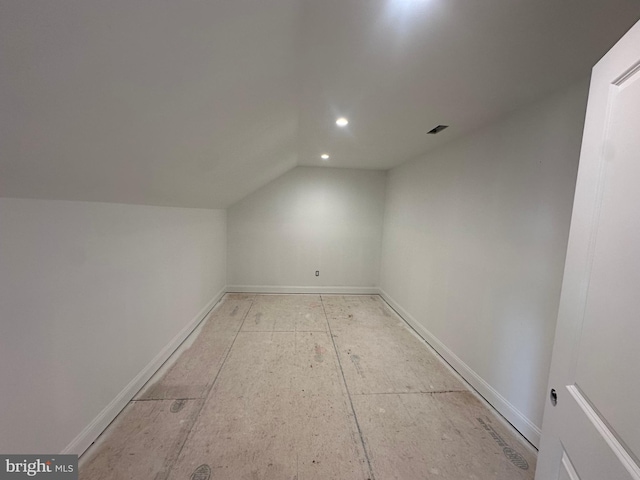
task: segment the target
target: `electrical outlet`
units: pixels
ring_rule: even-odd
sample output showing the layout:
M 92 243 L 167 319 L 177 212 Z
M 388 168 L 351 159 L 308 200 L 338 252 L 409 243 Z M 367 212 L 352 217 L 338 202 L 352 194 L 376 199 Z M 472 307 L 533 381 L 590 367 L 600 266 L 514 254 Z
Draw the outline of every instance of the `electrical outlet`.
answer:
M 319 271 L 315 271 L 315 276 L 318 277 L 319 275 Z

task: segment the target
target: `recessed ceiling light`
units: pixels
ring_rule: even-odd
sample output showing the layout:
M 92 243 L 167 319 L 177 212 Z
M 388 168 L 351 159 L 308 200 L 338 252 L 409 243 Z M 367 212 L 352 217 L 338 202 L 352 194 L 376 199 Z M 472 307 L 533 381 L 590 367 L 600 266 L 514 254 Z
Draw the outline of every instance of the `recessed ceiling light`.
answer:
M 322 154 L 321 157 L 321 159 L 326 160 L 330 159 L 329 158 L 329 155 L 327 154 Z
M 336 124 L 341 127 L 343 127 L 347 125 L 349 123 L 347 119 L 343 117 L 341 117 L 336 120 Z

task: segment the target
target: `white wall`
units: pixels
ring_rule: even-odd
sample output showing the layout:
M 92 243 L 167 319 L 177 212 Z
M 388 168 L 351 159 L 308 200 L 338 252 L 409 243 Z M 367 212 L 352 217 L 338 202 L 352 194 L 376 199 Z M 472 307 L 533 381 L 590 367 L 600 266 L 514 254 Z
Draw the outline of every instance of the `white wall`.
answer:
M 68 448 L 78 454 L 108 423 L 145 379 L 139 376 L 152 374 L 168 345 L 202 316 L 224 288 L 226 275 L 226 211 L 41 200 L 4 199 L 0 200 L 0 390 L 0 451 L 7 453 L 56 453 Z
M 559 298 L 587 95 L 587 82 L 582 82 L 472 135 L 389 172 L 381 267 L 381 287 L 387 297 L 482 394 L 535 444 L 539 437 Z
M 230 290 L 253 289 L 257 286 L 267 291 L 366 291 L 371 291 L 378 283 L 386 172 L 381 171 L 310 167 L 297 167 L 228 209 L 228 282 Z M 320 271 L 320 277 L 313 276 L 316 270 Z M 297 288 L 274 288 L 293 286 Z

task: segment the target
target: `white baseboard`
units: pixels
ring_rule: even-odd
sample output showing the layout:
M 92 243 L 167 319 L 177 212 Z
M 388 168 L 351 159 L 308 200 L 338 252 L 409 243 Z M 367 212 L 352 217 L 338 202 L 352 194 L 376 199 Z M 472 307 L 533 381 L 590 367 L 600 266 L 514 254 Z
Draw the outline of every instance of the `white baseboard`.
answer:
M 514 406 L 464 362 L 444 344 L 421 324 L 382 289 L 380 288 L 379 293 L 384 300 L 455 370 L 491 405 L 532 444 L 539 449 L 541 430 L 534 424 Z
M 217 292 L 214 296 L 188 324 L 165 346 L 148 365 L 133 378 L 129 383 L 60 453 L 64 454 L 74 454 L 81 455 L 98 437 L 134 397 L 137 393 L 198 325 L 208 314 L 226 293 L 226 286 Z
M 227 292 L 250 293 L 265 293 L 298 294 L 300 293 L 313 294 L 379 294 L 379 287 L 373 287 L 336 286 L 284 286 L 259 285 L 227 285 Z

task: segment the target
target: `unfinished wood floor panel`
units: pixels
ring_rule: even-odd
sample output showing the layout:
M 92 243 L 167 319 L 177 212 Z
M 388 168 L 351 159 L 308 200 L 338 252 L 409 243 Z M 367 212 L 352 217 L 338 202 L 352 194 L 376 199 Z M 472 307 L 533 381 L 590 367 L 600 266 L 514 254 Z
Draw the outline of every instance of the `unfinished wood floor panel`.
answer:
M 344 331 L 334 334 L 346 382 L 352 395 L 380 393 L 410 393 L 448 391 L 465 391 L 465 387 L 424 345 L 407 331 L 387 330 L 382 335 L 380 331 Z
M 174 479 L 188 478 L 202 465 L 211 472 L 211 479 L 247 478 L 276 479 L 288 478 L 293 479 L 369 479 L 368 468 L 357 428 L 341 378 L 336 356 L 329 336 L 322 332 L 241 332 L 169 478 Z
M 151 380 L 149 385 L 141 390 L 135 399 L 169 399 L 202 398 L 206 395 L 221 366 L 224 359 L 251 305 L 254 295 L 240 294 L 227 294 L 219 307 L 214 310 L 205 321 L 201 331 L 189 348 L 185 350 L 161 378 L 155 381 Z
M 244 331 L 327 331 L 327 323 L 320 296 L 316 295 L 257 295 L 254 300 L 252 307 L 242 329 Z
M 534 478 L 535 456 L 523 445 L 521 440 L 490 414 L 471 392 L 449 392 L 451 393 L 419 394 L 366 395 L 354 397 L 353 402 L 373 468 L 375 479 L 520 480 L 530 480 Z
M 152 400 L 130 402 L 117 418 L 102 435 L 98 440 L 94 448 L 87 452 L 88 457 L 80 462 L 79 478 L 83 480 L 135 480 L 163 478 L 175 461 L 202 404 L 203 400 Z
M 352 395 L 379 393 L 412 393 L 446 391 L 465 391 L 466 387 L 458 380 L 426 346 L 409 331 L 403 321 L 394 314 L 382 315 L 380 301 L 369 296 L 349 297 L 334 297 L 327 300 L 323 294 L 323 302 L 329 305 L 327 316 L 338 349 L 347 386 Z
M 384 318 L 389 318 L 397 321 L 394 323 L 403 322 L 388 305 L 377 295 L 329 295 L 323 294 L 321 298 L 328 320 L 340 320 L 339 326 L 342 321 L 346 321 L 350 325 L 357 325 L 365 328 L 378 327 L 383 326 L 388 324 Z M 375 320 L 372 325 L 370 319 Z

